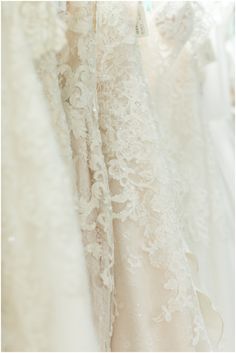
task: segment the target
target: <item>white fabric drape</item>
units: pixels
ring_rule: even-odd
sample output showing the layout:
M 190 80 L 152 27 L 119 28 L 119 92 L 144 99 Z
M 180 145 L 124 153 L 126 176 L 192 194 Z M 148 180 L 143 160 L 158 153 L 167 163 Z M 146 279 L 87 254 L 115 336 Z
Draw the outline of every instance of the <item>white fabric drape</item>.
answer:
M 47 44 L 37 42 L 38 38 L 47 41 L 49 50 L 58 50 L 61 46 L 60 27 L 54 7 L 49 3 L 18 3 L 3 3 L 3 64 L 4 68 L 3 79 L 2 169 L 3 226 L 2 245 L 3 254 L 2 281 L 3 310 L 2 323 L 2 347 L 4 351 L 94 351 L 98 350 L 92 319 L 89 291 L 80 231 L 74 208 L 70 175 L 61 158 L 52 123 L 48 104 L 34 66 L 34 57 L 40 58 L 41 48 L 45 48 Z M 58 36 L 41 37 L 42 26 L 46 24 L 49 28 L 44 27 L 44 31 L 50 35 L 49 27 L 53 26 Z M 24 32 L 24 25 L 28 28 L 28 32 Z
M 231 114 L 226 87 L 212 72 L 225 65 L 224 59 L 218 61 L 218 52 L 211 43 L 212 20 L 200 2 L 174 1 L 157 1 L 146 7 L 137 2 L 91 2 L 12 2 L 3 4 L 3 162 L 2 166 L 3 224 L 3 292 L 3 350 L 10 351 L 212 351 L 233 349 L 233 263 L 232 171 L 229 165 L 232 159 L 232 135 L 226 142 L 213 120 L 209 123 L 209 116 L 221 112 L 222 117 Z M 212 98 L 222 94 L 225 99 L 212 107 Z

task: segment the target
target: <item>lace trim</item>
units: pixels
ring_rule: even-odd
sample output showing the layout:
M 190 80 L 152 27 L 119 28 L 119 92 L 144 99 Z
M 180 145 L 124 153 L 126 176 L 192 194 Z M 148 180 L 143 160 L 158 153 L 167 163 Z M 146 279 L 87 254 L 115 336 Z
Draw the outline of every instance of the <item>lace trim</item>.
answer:
M 164 322 L 171 322 L 177 312 L 184 313 L 191 318 L 190 341 L 193 346 L 197 346 L 201 340 L 209 342 L 200 310 L 196 293 L 192 284 L 191 274 L 187 264 L 182 241 L 182 231 L 179 224 L 171 195 L 172 187 L 167 168 L 162 156 L 163 152 L 158 142 L 158 135 L 154 121 L 151 115 L 143 77 L 140 71 L 140 60 L 138 55 L 134 30 L 135 26 L 127 17 L 128 7 L 120 4 L 99 3 L 98 8 L 97 56 L 98 60 L 98 76 L 97 85 L 99 110 L 99 121 L 103 144 L 103 151 L 108 169 L 113 208 L 113 216 L 118 228 L 120 223 L 129 225 L 134 224 L 138 225 L 143 235 L 142 240 L 134 239 L 132 234 L 127 231 L 127 235 L 115 234 L 115 237 L 122 237 L 127 246 L 127 252 L 122 258 L 127 264 L 131 271 L 137 271 L 149 259 L 150 265 L 163 273 L 159 280 L 166 292 L 159 309 L 153 317 L 153 321 L 159 326 Z M 135 253 L 133 248 L 134 240 L 138 243 L 135 247 Z M 128 249 L 133 249 L 131 254 Z
M 114 298 L 113 299 L 114 287 L 113 267 L 114 259 L 112 220 L 112 211 L 107 172 L 101 147 L 102 143 L 98 123 L 98 107 L 96 99 L 96 43 L 95 39 L 96 19 L 96 6 L 95 2 L 87 3 L 76 3 L 71 2 L 67 13 L 61 14 L 68 26 L 67 39 L 69 44 L 69 48 L 60 53 L 59 79 L 64 107 L 70 132 L 74 164 L 76 173 L 78 196 L 78 212 L 83 236 L 83 240 L 86 252 L 87 264 L 90 277 L 90 283 L 93 299 L 94 314 L 102 350 L 110 350 L 110 338 L 112 331 L 112 325 Z

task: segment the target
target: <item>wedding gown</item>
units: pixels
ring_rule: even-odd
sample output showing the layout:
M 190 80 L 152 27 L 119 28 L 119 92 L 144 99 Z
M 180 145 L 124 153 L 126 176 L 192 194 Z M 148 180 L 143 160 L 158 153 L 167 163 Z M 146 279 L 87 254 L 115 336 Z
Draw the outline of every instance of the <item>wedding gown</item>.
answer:
M 173 186 L 160 142 L 160 136 L 150 109 L 147 91 L 144 81 L 141 59 L 138 52 L 135 29 L 137 14 L 137 3 L 108 2 L 98 3 L 70 3 L 68 11 L 63 15 L 69 25 L 68 38 L 71 50 L 61 54 L 59 70 L 63 101 L 69 123 L 78 181 L 78 193 L 84 207 L 80 209 L 80 217 L 88 222 L 89 215 L 94 223 L 91 229 L 82 228 L 89 269 L 95 316 L 100 340 L 100 347 L 109 349 L 109 338 L 111 334 L 111 351 L 172 350 L 210 350 L 212 346 L 208 335 L 213 333 L 213 344 L 216 344 L 221 325 L 214 310 L 209 310 L 210 306 L 204 295 L 199 293 L 193 283 L 192 273 L 188 262 L 192 257 L 186 254 L 182 226 L 177 214 L 174 198 Z M 106 220 L 113 219 L 113 232 L 103 227 L 96 237 L 94 230 L 100 226 L 99 209 L 101 200 L 105 199 L 108 206 L 112 198 L 112 217 L 108 212 Z M 103 274 L 101 267 L 105 258 L 110 259 L 109 269 L 114 261 L 114 288 L 112 284 L 112 274 L 109 270 L 109 282 L 95 280 L 98 274 Z M 102 176 L 101 192 L 95 195 L 92 183 L 96 175 L 95 165 L 102 166 L 98 175 Z M 110 313 L 111 308 L 115 309 L 115 320 Z M 205 327 L 213 324 L 211 332 Z M 95 142 L 96 150 L 91 150 Z M 114 260 L 112 245 L 114 240 Z
M 68 351 L 216 351 L 222 335 L 222 320 L 208 297 L 203 292 L 197 274 L 196 247 L 192 246 L 194 240 L 205 241 L 205 231 L 208 226 L 205 213 L 205 185 L 208 160 L 199 157 L 205 150 L 202 126 L 195 113 L 198 106 L 198 81 L 192 59 L 197 38 L 205 38 L 208 24 L 203 16 L 200 28 L 187 50 L 182 50 L 190 32 L 178 31 L 177 41 L 166 41 L 165 33 L 176 18 L 170 6 L 158 1 L 160 17 L 170 10 L 171 16 L 163 16 L 165 27 L 158 38 L 161 46 L 150 57 L 158 75 L 150 78 L 146 60 L 149 50 L 141 36 L 148 34 L 153 39 L 157 30 L 149 31 L 141 5 L 136 2 L 67 2 L 56 14 L 56 2 L 37 2 L 4 4 L 4 82 L 3 197 L 3 278 L 4 298 L 3 333 L 5 350 Z M 180 12 L 191 30 L 193 21 L 191 6 L 186 5 Z M 194 154 L 193 169 L 199 171 L 200 180 L 186 166 L 190 161 L 188 152 Z M 176 132 L 171 126 L 172 109 L 177 108 Z M 188 143 L 189 151 L 185 151 L 179 142 L 183 136 Z M 164 78 L 168 78 L 173 87 L 164 84 Z M 193 5 L 197 14 L 201 12 L 197 5 Z M 191 196 L 196 203 L 196 211 L 191 202 Z M 191 188 L 196 186 L 196 190 L 190 195 Z M 184 103 L 187 113 L 182 115 Z M 170 97 L 168 110 L 166 97 Z
M 63 162 L 60 149 L 56 139 L 48 103 L 43 93 L 43 88 L 35 69 L 35 62 L 48 52 L 57 52 L 65 42 L 63 30 L 64 25 L 58 19 L 56 9 L 50 2 L 20 2 L 2 4 L 3 36 L 3 109 L 2 132 L 2 199 L 3 203 L 2 224 L 2 310 L 2 350 L 7 351 L 98 351 L 97 340 L 93 325 L 87 277 L 80 231 L 75 212 L 69 171 Z M 42 27 L 46 35 L 42 37 Z
M 226 351 L 234 351 L 235 343 L 234 299 L 235 295 L 234 285 L 235 281 L 234 267 L 235 245 L 234 236 L 235 232 L 234 219 L 234 188 L 235 184 L 234 173 L 234 109 L 230 97 L 230 83 L 234 87 L 234 71 L 234 51 L 232 54 L 232 62 L 228 62 L 229 57 L 227 51 L 229 42 L 234 43 L 233 34 L 231 40 L 229 30 L 233 23 L 234 15 L 234 2 L 230 1 L 225 3 L 219 3 L 214 7 L 210 7 L 215 19 L 210 38 L 215 52 L 215 60 L 207 67 L 203 88 L 203 95 L 202 104 L 204 117 L 208 123 L 210 132 L 212 139 L 213 150 L 216 158 L 218 178 L 220 178 L 221 201 L 220 203 L 222 211 L 226 220 L 225 230 L 217 242 L 212 242 L 212 247 L 215 252 L 215 262 L 219 265 L 215 266 L 216 274 L 214 284 L 209 279 L 209 273 L 204 272 L 207 283 L 211 284 L 211 296 L 214 301 L 222 313 L 224 324 L 224 337 L 222 342 L 223 346 Z M 217 261 L 220 255 L 221 261 Z
M 140 38 L 140 44 L 144 66 L 154 104 L 154 110 L 158 112 L 158 121 L 164 137 L 165 145 L 173 170 L 178 171 L 182 185 L 179 197 L 180 202 L 179 207 L 185 222 L 185 238 L 192 253 L 196 255 L 199 266 L 199 278 L 201 285 L 213 300 L 222 316 L 224 323 L 224 339 L 222 343 L 223 349 L 233 350 L 234 344 L 234 336 L 233 332 L 234 322 L 233 310 L 234 302 L 232 291 L 229 287 L 234 283 L 233 266 L 233 219 L 231 215 L 233 208 L 230 204 L 233 193 L 229 195 L 222 182 L 218 159 L 224 150 L 222 145 L 216 151 L 212 137 L 212 118 L 214 114 L 216 103 L 212 104 L 213 91 L 206 92 L 205 79 L 213 62 L 219 58 L 213 51 L 210 39 L 210 30 L 215 26 L 210 21 L 210 15 L 205 13 L 204 9 L 195 3 L 187 2 L 158 2 L 153 10 L 146 13 L 149 30 L 147 38 Z M 222 97 L 217 112 L 221 112 L 225 107 L 224 101 Z M 216 81 L 214 86 L 215 93 L 222 86 Z M 227 98 L 228 91 L 226 87 L 221 96 Z M 225 165 L 224 175 L 232 167 Z M 228 159 L 233 152 L 229 150 L 225 155 Z M 231 180 L 226 186 L 233 188 L 233 184 Z M 227 117 L 227 111 L 222 114 Z M 223 140 L 218 138 L 217 143 Z
M 93 302 L 94 316 L 100 343 L 100 350 L 105 351 L 110 350 L 110 341 L 114 308 L 114 290 L 113 267 L 114 260 L 111 199 L 109 190 L 107 170 L 102 151 L 101 135 L 98 124 L 96 85 L 96 48 L 94 24 L 96 14 L 94 2 L 70 2 L 67 11 L 60 14 L 68 27 L 67 38 L 70 47 L 64 49 L 59 56 L 59 65 L 58 72 L 63 101 L 69 127 L 78 196 L 78 211 L 86 256 Z

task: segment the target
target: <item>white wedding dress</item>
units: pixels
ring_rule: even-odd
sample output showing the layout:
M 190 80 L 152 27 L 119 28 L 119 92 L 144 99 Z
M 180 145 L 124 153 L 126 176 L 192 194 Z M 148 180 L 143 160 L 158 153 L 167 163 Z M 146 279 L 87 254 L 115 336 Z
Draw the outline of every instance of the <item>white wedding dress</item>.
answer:
M 78 191 L 81 202 L 80 217 L 84 222 L 83 235 L 87 256 L 94 310 L 100 342 L 101 349 L 109 349 L 111 336 L 111 351 L 196 350 L 210 350 L 216 344 L 221 332 L 221 322 L 215 311 L 211 309 L 207 299 L 195 287 L 189 261 L 192 263 L 191 255 L 186 255 L 184 235 L 174 199 L 174 185 L 170 176 L 155 119 L 150 109 L 147 90 L 142 72 L 142 63 L 139 55 L 135 29 L 137 14 L 137 3 L 81 3 L 70 3 L 64 18 L 69 25 L 67 37 L 70 44 L 70 51 L 65 50 L 60 56 L 59 74 L 64 104 L 70 131 L 78 182 Z M 110 259 L 106 266 L 109 271 L 109 281 L 104 281 L 102 269 L 106 259 Z M 102 212 L 102 200 L 106 201 L 108 211 L 112 200 L 112 214 Z M 103 226 L 109 224 L 109 216 L 113 224 L 113 230 Z M 114 262 L 114 286 L 110 269 Z M 101 224 L 101 214 L 106 222 Z M 88 229 L 89 219 L 93 224 Z M 98 175 L 100 179 L 98 185 L 96 179 Z M 114 259 L 112 246 L 114 240 Z M 93 169 L 99 165 L 99 171 Z M 99 185 L 100 192 L 95 191 Z
M 234 280 L 233 267 L 233 210 L 233 181 L 229 178 L 232 167 L 224 162 L 224 175 L 227 179 L 221 177 L 219 158 L 223 152 L 226 161 L 229 157 L 233 166 L 232 157 L 233 150 L 227 141 L 223 142 L 220 134 L 216 135 L 216 114 L 222 113 L 222 118 L 227 116 L 228 105 L 224 103 L 230 95 L 226 84 L 220 85 L 217 74 L 226 69 L 224 67 L 214 72 L 214 84 L 209 87 L 209 73 L 213 78 L 211 66 L 222 60 L 212 47 L 210 34 L 214 26 L 210 16 L 204 9 L 201 3 L 181 2 L 156 2 L 152 10 L 146 13 L 149 30 L 148 36 L 140 39 L 140 46 L 154 108 L 158 115 L 158 122 L 165 142 L 164 146 L 173 169 L 178 172 L 180 185 L 179 205 L 185 222 L 185 238 L 191 251 L 197 257 L 199 268 L 199 283 L 213 300 L 224 321 L 224 338 L 221 342 L 222 349 L 233 350 L 234 344 L 234 317 L 233 313 L 234 301 L 232 292 Z M 213 137 L 218 137 L 216 143 L 220 146 L 216 149 Z
M 235 200 L 234 195 L 235 180 L 234 171 L 235 164 L 234 159 L 234 109 L 232 99 L 234 96 L 234 92 L 229 92 L 235 87 L 234 78 L 234 50 L 230 56 L 228 50 L 228 44 L 234 45 L 233 29 L 234 15 L 234 2 L 230 1 L 224 3 L 220 2 L 216 5 L 210 7 L 211 12 L 214 17 L 214 24 L 210 38 L 215 54 L 215 60 L 205 69 L 205 77 L 203 87 L 203 95 L 202 103 L 204 118 L 208 123 L 210 133 L 217 166 L 217 177 L 220 181 L 219 185 L 221 192 L 220 208 L 225 220 L 225 231 L 219 236 L 218 241 L 211 241 L 211 250 L 215 257 L 214 271 L 216 274 L 212 282 L 209 271 L 205 273 L 205 280 L 208 285 L 212 298 L 222 314 L 224 322 L 224 337 L 222 341 L 222 345 L 226 351 L 234 351 L 235 343 L 235 321 L 234 317 L 235 307 L 235 292 L 234 288 L 235 280 L 234 265 L 235 247 L 234 204 Z M 230 37 L 230 29 L 232 26 L 232 33 Z M 204 258 L 208 258 L 208 253 L 206 253 Z
M 145 13 L 139 2 L 73 2 L 57 7 L 57 2 L 32 2 L 6 3 L 3 7 L 4 88 L 3 153 L 3 348 L 9 351 L 217 351 L 222 338 L 223 324 L 221 317 L 211 302 L 212 294 L 204 284 L 203 273 L 212 269 L 204 263 L 207 246 L 216 241 L 218 232 L 224 231 L 224 223 L 218 218 L 220 197 L 215 191 L 216 180 L 203 118 L 199 113 L 203 63 L 209 61 L 211 53 L 205 43 L 210 24 L 198 4 L 190 2 L 156 2 L 156 12 Z M 203 248 L 205 257 L 200 256 Z
M 50 2 L 17 2 L 13 3 L 4 3 L 2 8 L 3 32 L 3 71 L 2 170 L 2 199 L 3 203 L 2 228 L 2 351 L 97 351 L 98 347 L 92 319 L 89 290 L 80 230 L 74 208 L 70 174 L 61 157 L 61 151 L 57 142 L 48 103 L 43 91 L 43 87 L 35 69 L 35 62 L 47 53 L 59 51 L 65 42 L 63 22 L 58 21 L 56 9 Z M 42 27 L 46 35 L 42 37 Z

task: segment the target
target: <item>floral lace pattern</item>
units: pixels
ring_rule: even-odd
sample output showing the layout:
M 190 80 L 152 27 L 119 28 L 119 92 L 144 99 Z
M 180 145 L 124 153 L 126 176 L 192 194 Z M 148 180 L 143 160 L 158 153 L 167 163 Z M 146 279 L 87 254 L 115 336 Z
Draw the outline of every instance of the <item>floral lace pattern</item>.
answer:
M 4 184 L 6 208 L 4 215 L 4 273 L 6 312 L 4 316 L 4 327 L 7 333 L 4 345 L 7 350 L 61 350 L 82 351 L 97 350 L 97 343 L 90 314 L 90 299 L 92 299 L 93 317 L 101 351 L 207 351 L 213 348 L 204 309 L 193 279 L 191 255 L 187 255 L 186 236 L 199 238 L 207 233 L 207 215 L 200 206 L 208 200 L 204 189 L 197 188 L 196 203 L 200 200 L 197 212 L 199 218 L 192 217 L 193 209 L 180 214 L 179 207 L 189 196 L 186 185 L 191 172 L 188 168 L 178 175 L 175 157 L 183 159 L 186 154 L 174 155 L 180 145 L 174 134 L 169 134 L 171 142 L 161 136 L 169 127 L 160 129 L 160 118 L 153 108 L 143 70 L 136 31 L 138 2 L 93 2 L 65 2 L 58 17 L 56 3 L 38 2 L 25 2 L 15 6 L 9 25 L 11 35 L 7 49 L 10 60 L 7 75 L 12 79 L 22 70 L 21 82 L 11 86 L 16 107 L 6 102 L 8 118 L 4 120 L 4 128 L 10 139 L 4 139 Z M 176 3 L 159 2 L 160 6 L 155 18 L 159 46 L 158 61 L 159 88 L 163 84 L 157 111 L 165 114 L 170 120 L 174 118 L 172 108 L 180 112 L 186 111 L 182 118 L 190 117 L 194 103 L 191 94 L 182 99 L 183 86 L 195 90 L 199 88 L 192 84 L 195 72 L 189 64 L 189 53 L 195 57 L 195 48 L 201 45 L 207 25 L 194 26 L 193 18 L 201 13 L 197 3 L 181 2 Z M 203 147 L 198 132 L 201 126 L 195 124 L 193 147 Z M 187 139 L 193 126 L 187 123 L 180 136 Z M 200 179 L 205 181 L 204 164 L 196 158 L 196 164 L 201 172 Z M 162 94 L 171 95 L 171 104 L 166 108 Z M 26 56 L 14 66 L 18 52 Z M 5 21 L 11 6 L 5 6 Z M 164 79 L 173 78 L 164 86 Z M 14 47 L 16 37 L 21 42 Z M 15 175 L 21 176 L 18 185 Z M 198 179 L 191 176 L 193 185 Z M 199 234 L 194 234 L 197 223 Z M 176 75 L 170 76 L 176 67 Z M 190 118 L 196 121 L 193 113 Z
M 96 20 L 95 3 L 80 2 L 82 3 L 71 2 L 68 11 L 62 15 L 68 26 L 67 38 L 69 45 L 69 52 L 66 47 L 60 54 L 59 75 L 59 80 L 62 93 L 62 98 L 70 132 L 74 164 L 75 168 L 78 194 L 78 211 L 87 260 L 87 265 L 90 277 L 90 284 L 93 300 L 95 320 L 102 350 L 109 350 L 113 312 L 113 295 L 114 291 L 113 276 L 113 263 L 114 259 L 113 252 L 112 213 L 107 173 L 101 146 L 101 138 L 98 123 L 98 107 L 96 101 L 96 59 L 95 24 Z
M 99 111 L 99 124 L 102 135 L 103 151 L 108 169 L 113 208 L 115 252 L 115 269 L 116 297 L 119 314 L 115 321 L 112 342 L 112 350 L 167 350 L 171 348 L 164 338 L 168 334 L 174 345 L 175 339 L 176 319 L 184 330 L 184 337 L 180 345 L 176 342 L 178 349 L 198 349 L 202 347 L 209 349 L 210 345 L 186 258 L 182 233 L 171 191 L 173 187 L 160 143 L 159 133 L 150 109 L 147 92 L 142 73 L 140 58 L 137 48 L 135 32 L 135 19 L 136 3 L 116 4 L 106 2 L 97 4 L 97 51 L 98 73 L 97 84 Z M 153 298 L 144 299 L 148 293 L 152 293 Z M 127 322 L 132 328 L 128 329 Z M 153 325 L 149 325 L 152 319 Z
M 159 70 L 161 69 L 164 71 L 169 70 L 183 50 L 186 46 L 190 50 L 194 58 L 198 59 L 199 48 L 203 45 L 210 30 L 211 21 L 210 16 L 206 15 L 205 11 L 198 2 L 190 1 L 191 2 L 183 1 L 174 1 L 170 2 L 166 1 L 159 1 L 153 16 L 153 20 L 158 30 L 156 33 L 158 45 L 160 65 Z
M 182 204 L 181 209 L 185 208 L 185 217 L 188 224 L 187 237 L 197 240 L 207 240 L 209 232 L 208 228 L 210 215 L 208 214 L 209 206 L 209 195 L 213 194 L 207 181 L 208 173 L 212 168 L 208 163 L 213 159 L 205 154 L 208 148 L 206 123 L 200 118 L 200 74 L 207 59 L 202 57 L 207 56 L 209 60 L 212 56 L 209 52 L 207 37 L 209 25 L 204 24 L 204 15 L 202 23 L 198 18 L 201 8 L 198 3 L 190 2 L 180 2 L 168 5 L 164 3 L 164 9 L 158 13 L 154 13 L 149 20 L 150 31 L 152 34 L 146 43 L 140 43 L 143 59 L 144 67 L 153 101 L 155 105 L 154 109 L 159 115 L 159 122 L 165 142 L 163 146 L 172 166 L 172 177 L 179 185 L 178 197 L 182 198 Z M 165 52 L 160 45 L 160 38 L 162 38 L 163 44 L 168 45 L 170 52 L 175 52 L 178 48 L 178 54 L 174 57 L 171 65 L 163 71 L 166 64 L 161 64 L 161 58 L 165 56 Z M 171 29 L 171 22 L 175 22 L 175 31 Z
M 184 236 L 187 246 L 196 257 L 199 263 L 199 275 L 205 284 L 204 275 L 207 267 L 209 272 L 214 277 L 212 269 L 216 267 L 216 259 L 213 254 L 214 244 L 219 243 L 226 232 L 224 217 L 224 212 L 221 205 L 220 196 L 219 178 L 212 151 L 211 141 L 209 141 L 209 128 L 201 110 L 201 95 L 202 75 L 206 64 L 214 58 L 209 46 L 207 26 L 202 32 L 198 25 L 203 26 L 197 19 L 199 14 L 194 7 L 200 5 L 190 2 L 187 6 L 185 2 L 177 4 L 189 15 L 184 17 L 184 11 L 180 12 L 184 19 L 194 23 L 194 28 L 190 31 L 188 26 L 179 25 L 183 30 L 182 36 L 186 39 L 178 48 L 178 54 L 169 66 L 160 65 L 165 54 L 160 46 L 160 37 L 168 45 L 170 52 L 175 50 L 176 43 L 174 39 L 170 42 L 168 37 L 163 36 L 162 31 L 156 21 L 156 13 L 150 14 L 148 21 L 150 36 L 146 41 L 140 41 L 143 65 L 152 99 L 162 133 L 163 140 L 162 147 L 171 167 L 171 179 L 176 181 L 176 197 L 178 201 L 178 211 L 181 215 L 184 226 Z M 194 10 L 191 17 L 186 6 Z M 196 37 L 198 32 L 202 33 L 198 40 L 191 37 Z M 165 16 L 161 19 L 165 24 Z M 172 17 L 175 12 L 173 8 Z M 206 255 L 207 261 L 203 259 Z M 207 287 L 203 286 L 205 292 Z

